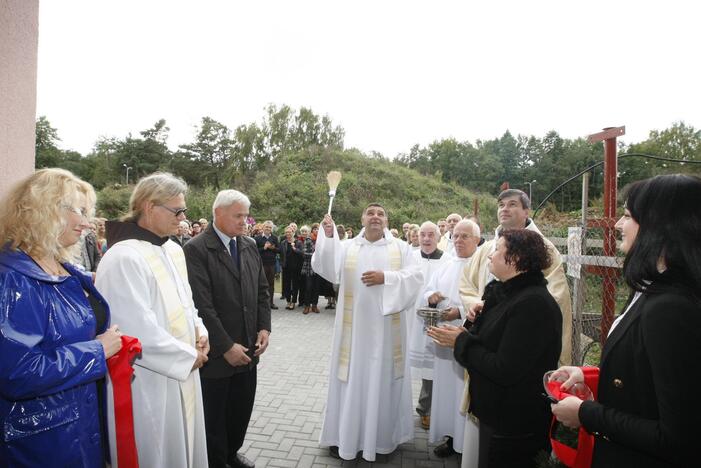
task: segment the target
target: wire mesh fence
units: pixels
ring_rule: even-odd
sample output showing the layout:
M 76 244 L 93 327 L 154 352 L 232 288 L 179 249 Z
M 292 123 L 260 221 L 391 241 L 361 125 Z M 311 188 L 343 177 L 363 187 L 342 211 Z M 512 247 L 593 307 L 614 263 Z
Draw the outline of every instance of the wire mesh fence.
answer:
M 544 235 L 554 244 L 562 255 L 562 259 L 570 290 L 573 312 L 572 363 L 576 365 L 598 365 L 602 345 L 615 317 L 620 313 L 628 297 L 628 289 L 622 278 L 623 256 L 617 248 L 612 225 L 608 222 L 603 226 L 584 228 L 580 225 L 569 228 L 564 238 L 562 228 L 549 229 L 545 226 L 539 226 Z

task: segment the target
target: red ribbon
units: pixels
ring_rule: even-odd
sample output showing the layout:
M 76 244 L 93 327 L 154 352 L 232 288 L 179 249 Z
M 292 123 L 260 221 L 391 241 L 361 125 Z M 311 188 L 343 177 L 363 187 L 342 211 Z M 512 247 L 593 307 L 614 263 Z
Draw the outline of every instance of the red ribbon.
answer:
M 142 350 L 140 342 L 137 338 L 121 335 L 122 345 L 120 351 L 108 359 L 107 363 L 113 390 L 114 408 L 118 467 L 123 468 L 138 468 L 138 458 L 134 433 L 133 412 L 131 388 L 131 379 L 134 371 L 132 365 L 136 357 Z
M 573 468 L 588 468 L 591 466 L 594 442 L 594 437 L 590 434 L 580 425 L 578 435 L 578 441 L 576 449 L 560 442 L 553 437 L 553 432 L 556 423 L 556 419 L 553 415 L 550 432 L 550 439 L 553 451 L 559 460 L 568 467 Z M 584 382 L 592 391 L 595 401 L 597 397 L 597 393 L 599 377 L 599 369 L 595 367 L 582 367 L 584 378 Z M 548 389 L 551 395 L 559 401 L 570 396 L 574 396 L 560 389 L 562 382 L 548 382 Z

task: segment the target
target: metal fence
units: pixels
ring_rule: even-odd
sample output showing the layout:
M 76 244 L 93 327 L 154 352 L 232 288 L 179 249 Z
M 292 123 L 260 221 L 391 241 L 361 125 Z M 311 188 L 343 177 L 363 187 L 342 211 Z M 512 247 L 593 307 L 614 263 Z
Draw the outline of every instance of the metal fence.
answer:
M 548 236 L 548 232 L 542 232 L 560 251 L 571 294 L 573 310 L 572 363 L 578 365 L 599 365 L 600 348 L 607 337 L 601 333 L 607 333 L 616 314 L 620 313 L 628 297 L 628 289 L 622 278 L 623 255 L 617 252 L 615 256 L 604 255 L 604 242 L 605 228 L 585 228 L 577 226 L 569 229 L 568 238 Z

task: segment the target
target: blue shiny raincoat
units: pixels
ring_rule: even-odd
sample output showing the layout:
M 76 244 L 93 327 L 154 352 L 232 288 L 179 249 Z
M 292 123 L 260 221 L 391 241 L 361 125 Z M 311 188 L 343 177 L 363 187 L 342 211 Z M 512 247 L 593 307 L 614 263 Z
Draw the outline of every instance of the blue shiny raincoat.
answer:
M 91 277 L 64 263 L 71 276 L 63 277 L 48 275 L 23 252 L 4 249 L 0 251 L 0 419 L 2 434 L 0 441 L 0 467 L 105 467 L 100 427 L 96 381 L 105 376 L 107 369 L 103 347 L 96 339 L 96 319 L 83 291 L 87 290 L 107 308 L 106 304 L 93 285 Z

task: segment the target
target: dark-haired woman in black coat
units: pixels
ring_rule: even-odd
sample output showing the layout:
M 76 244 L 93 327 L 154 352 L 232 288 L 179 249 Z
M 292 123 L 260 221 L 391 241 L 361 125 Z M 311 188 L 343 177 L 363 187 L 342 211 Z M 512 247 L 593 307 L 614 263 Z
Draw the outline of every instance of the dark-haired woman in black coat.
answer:
M 525 229 L 503 231 L 490 258 L 489 270 L 497 279 L 486 286 L 483 298 L 485 306 L 469 331 L 449 326 L 430 329 L 429 334 L 441 345 L 450 346 L 454 343 L 454 357 L 469 373 L 470 413 L 479 419 L 479 466 L 512 468 L 535 467 L 538 452 L 549 449 L 548 426 L 551 415 L 548 403 L 542 396 L 544 373 L 556 367 L 561 349 L 562 315 L 557 303 L 548 291 L 542 270 L 547 268 L 551 261 L 541 234 Z
M 584 401 L 569 396 L 553 407 L 553 414 L 571 428 L 581 426 L 595 437 L 592 467 L 632 466 L 639 467 L 701 466 L 701 457 L 696 453 L 701 434 L 701 406 L 698 401 L 701 388 L 701 222 L 701 179 L 684 175 L 664 175 L 634 183 L 627 192 L 624 216 L 615 224 L 622 236 L 621 249 L 625 252 L 624 277 L 633 292 L 622 313 L 612 326 L 602 352 L 598 389 L 598 401 Z M 583 373 L 578 367 L 562 367 L 555 378 L 567 377 L 563 389 L 583 380 Z

